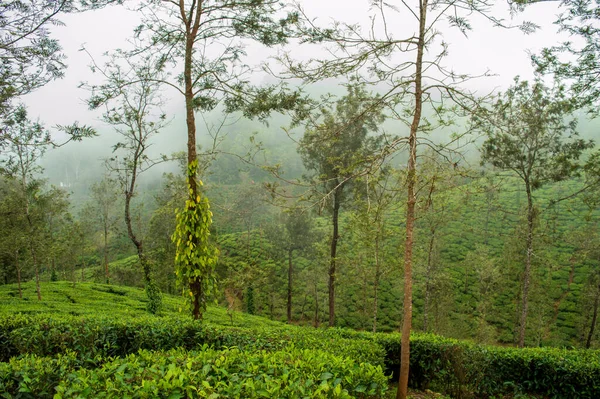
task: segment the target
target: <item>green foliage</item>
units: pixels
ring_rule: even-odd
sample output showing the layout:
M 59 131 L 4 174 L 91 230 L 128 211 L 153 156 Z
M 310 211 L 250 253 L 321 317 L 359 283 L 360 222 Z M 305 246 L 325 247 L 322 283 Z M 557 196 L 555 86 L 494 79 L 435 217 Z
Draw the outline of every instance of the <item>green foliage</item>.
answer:
M 499 98 L 491 110 L 481 110 L 474 118 L 476 127 L 485 133 L 487 137 L 482 149 L 482 163 L 488 162 L 498 169 L 512 171 L 535 190 L 549 182 L 561 181 L 577 174 L 581 166 L 578 161 L 584 151 L 592 147 L 594 143 L 579 138 L 576 129 L 576 120 L 571 117 L 574 110 L 574 100 L 569 98 L 564 87 L 547 88 L 539 79 L 532 84 L 515 78 L 514 84 Z
M 379 98 L 367 92 L 365 84 L 354 81 L 347 86 L 348 94 L 335 102 L 335 107 L 323 108 L 315 118 L 320 122 L 314 126 L 308 125 L 300 144 L 299 151 L 306 168 L 314 174 L 314 183 L 323 186 L 322 190 L 324 195 L 328 196 L 331 192 L 342 188 L 362 169 L 374 161 L 375 154 L 382 144 L 383 136 L 372 136 L 368 133 L 377 133 L 380 125 L 385 119 Z
M 255 314 L 254 294 L 254 290 L 252 286 L 247 288 L 246 299 L 246 312 L 249 314 Z
M 177 279 L 183 290 L 185 297 L 189 297 L 192 304 L 197 300 L 200 304 L 201 313 L 206 309 L 207 299 L 214 294 L 216 279 L 215 269 L 218 258 L 219 251 L 210 239 L 210 228 L 212 221 L 212 214 L 210 210 L 208 198 L 199 193 L 195 198 L 187 198 L 184 210 L 177 213 L 177 224 L 172 239 L 176 246 L 175 264 Z M 198 163 L 195 159 L 188 167 L 187 173 L 189 194 L 194 194 L 190 185 L 190 180 L 196 178 L 197 174 Z M 191 287 L 192 284 L 200 284 L 199 290 L 195 292 Z M 201 298 L 194 298 L 199 294 Z
M 429 334 L 413 334 L 411 341 L 410 385 L 420 389 L 429 388 L 447 393 L 454 397 L 496 397 L 506 395 L 537 395 L 553 398 L 596 398 L 600 393 L 600 351 L 571 350 L 552 348 L 529 348 L 523 349 L 476 345 L 472 343 L 445 338 Z M 388 368 L 399 368 L 400 334 L 377 334 L 373 338 L 385 348 L 387 355 L 386 359 Z
M 2 287 L 0 293 L 0 354 L 3 361 L 0 365 L 0 392 L 7 397 L 19 392 L 34 397 L 50 397 L 57 392 L 64 397 L 118 396 L 151 397 L 174 395 L 202 397 L 199 392 L 186 392 L 193 386 L 210 394 L 215 392 L 227 397 L 261 397 L 258 391 L 275 392 L 282 397 L 303 397 L 320 392 L 318 397 L 381 397 L 388 382 L 381 368 L 386 368 L 388 374 L 399 366 L 400 334 L 371 333 L 340 329 L 316 329 L 291 326 L 248 315 L 236 315 L 233 327 L 227 312 L 220 308 L 208 308 L 204 325 L 172 310 L 181 300 L 165 295 L 166 312 L 160 317 L 138 312 L 134 307 L 143 308 L 146 297 L 141 290 L 106 285 L 80 284 L 76 290 L 67 282 L 44 283 L 45 300 L 41 302 L 12 298 L 9 294 L 14 287 Z M 510 395 L 535 395 L 552 398 L 596 398 L 600 393 L 600 352 L 544 348 L 517 349 L 479 345 L 429 334 L 413 334 L 411 342 L 411 387 L 445 392 L 453 397 L 482 398 Z M 26 283 L 24 299 L 34 295 L 34 285 Z M 115 304 L 107 310 L 106 303 Z M 253 385 L 256 392 L 249 392 Z
M 205 347 L 199 352 L 187 352 L 180 349 L 167 352 L 141 351 L 137 354 L 113 360 L 96 358 L 81 363 L 73 352 L 54 358 L 41 358 L 29 355 L 1 365 L 3 377 L 0 381 L 0 394 L 7 395 L 28 394 L 40 398 L 69 398 L 104 397 L 111 398 L 134 397 L 204 398 L 208 397 L 247 398 L 281 397 L 292 398 L 378 398 L 387 390 L 387 380 L 381 368 L 322 351 L 293 349 L 271 352 L 264 351 L 244 352 L 237 349 L 212 350 Z

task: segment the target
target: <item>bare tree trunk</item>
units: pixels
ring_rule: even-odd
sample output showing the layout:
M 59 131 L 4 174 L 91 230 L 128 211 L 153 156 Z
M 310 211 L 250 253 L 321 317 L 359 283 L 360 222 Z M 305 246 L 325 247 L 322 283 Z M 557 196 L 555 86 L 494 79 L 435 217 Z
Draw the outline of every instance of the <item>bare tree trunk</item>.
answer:
M 33 242 L 34 231 L 34 227 L 31 218 L 29 210 L 29 200 L 27 197 L 25 200 L 25 213 L 29 228 L 29 243 L 35 272 L 36 284 L 36 288 L 38 300 L 42 300 L 41 294 L 39 274 L 39 267 L 35 249 Z M 23 190 L 26 194 L 26 184 L 25 175 L 23 175 L 22 182 Z
M 416 183 L 417 139 L 417 133 L 419 128 L 422 110 L 422 72 L 425 41 L 426 15 L 429 0 L 423 0 L 420 6 L 419 31 L 419 36 L 417 50 L 415 81 L 415 110 L 409 136 L 409 157 L 407 169 L 407 198 L 406 233 L 404 259 L 404 284 L 403 317 L 401 341 L 401 361 L 399 377 L 399 384 L 397 394 L 397 399 L 407 399 L 410 351 L 410 335 L 412 327 L 412 265 L 415 215 L 416 195 L 415 191 Z
M 533 251 L 533 239 L 534 217 L 534 212 L 531 188 L 529 180 L 525 180 L 528 205 L 527 212 L 527 218 L 526 259 L 523 280 L 522 303 L 519 330 L 518 346 L 523 349 L 525 342 L 525 338 L 526 322 L 528 310 L 528 300 L 531 270 L 531 262 Z
M 598 285 L 594 303 L 593 314 L 589 332 L 586 343 L 586 349 L 590 349 L 591 343 L 594 333 L 597 320 L 598 313 L 598 309 L 600 304 L 600 285 Z
M 428 253 L 426 273 L 426 278 L 425 291 L 423 311 L 423 330 L 427 333 L 429 328 L 428 324 L 429 310 L 431 293 L 432 267 L 432 255 L 435 239 L 435 231 L 436 230 L 432 229 L 428 249 Z
M 85 280 L 85 273 L 86 265 L 84 257 L 84 256 L 83 252 L 81 255 L 82 259 L 82 264 L 81 277 L 81 281 L 84 282 Z
M 107 246 L 108 240 L 108 226 L 106 221 L 105 219 L 104 230 L 104 258 L 105 272 L 106 284 L 110 284 L 110 279 L 108 261 L 108 250 Z
M 32 254 L 32 258 L 34 266 L 36 283 L 36 288 L 38 300 L 42 301 L 40 284 L 39 271 L 39 267 L 36 255 L 35 249 L 32 242 L 30 242 L 30 249 Z
M 319 314 L 318 295 L 318 288 L 316 279 L 315 278 L 314 287 L 315 302 L 314 319 L 314 323 L 313 323 L 315 328 L 319 327 Z
M 333 327 L 335 324 L 335 289 L 336 267 L 337 245 L 339 237 L 339 214 L 342 188 L 338 184 L 334 191 L 333 200 L 334 198 L 332 219 L 333 227 L 333 233 L 331 243 L 329 278 L 328 284 L 329 300 L 329 327 Z
M 300 320 L 303 322 L 305 319 L 305 309 L 307 302 L 307 294 L 305 291 L 305 293 L 301 308 L 301 313 Z
M 21 270 L 19 262 L 19 253 L 18 249 L 16 250 L 15 251 L 15 258 L 16 264 L 17 278 L 18 286 L 19 298 L 22 299 L 22 295 L 21 278 Z
M 291 323 L 292 315 L 292 288 L 293 280 L 292 282 L 293 274 L 293 264 L 292 259 L 293 249 L 290 248 L 288 251 L 288 277 L 287 300 L 287 324 Z
M 375 268 L 374 291 L 373 316 L 373 322 L 372 331 L 374 334 L 377 330 L 378 303 L 378 294 L 380 278 L 380 270 L 379 247 L 379 232 L 378 235 L 375 239 Z

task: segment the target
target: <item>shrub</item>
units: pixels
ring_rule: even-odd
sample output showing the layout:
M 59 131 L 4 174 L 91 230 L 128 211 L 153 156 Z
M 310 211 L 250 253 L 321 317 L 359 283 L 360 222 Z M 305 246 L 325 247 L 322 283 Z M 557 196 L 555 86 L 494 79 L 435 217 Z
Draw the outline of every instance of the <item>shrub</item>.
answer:
M 205 348 L 199 352 L 188 352 L 181 350 L 162 352 L 141 351 L 123 358 L 102 360 L 98 358 L 84 363 L 72 352 L 53 358 L 38 357 L 30 355 L 0 365 L 0 395 L 4 397 L 69 398 L 119 398 L 124 397 L 147 398 L 163 397 L 174 398 L 218 397 L 235 398 L 374 398 L 381 397 L 387 388 L 387 378 L 380 367 L 357 362 L 350 358 L 338 356 L 323 351 L 292 348 L 281 351 L 270 352 L 266 351 L 244 352 L 237 349 L 213 350 Z
M 4 362 L 16 354 L 34 354 L 40 356 L 50 356 L 73 350 L 82 358 L 92 358 L 96 356 L 124 356 L 136 352 L 141 349 L 166 350 L 177 348 L 192 349 L 207 345 L 219 349 L 227 347 L 237 347 L 248 350 L 275 350 L 282 349 L 292 344 L 297 348 L 310 349 L 319 349 L 339 355 L 349 356 L 358 361 L 383 366 L 385 353 L 379 344 L 370 339 L 346 338 L 342 329 L 317 330 L 283 325 L 277 328 L 255 327 L 232 327 L 203 324 L 192 320 L 174 317 L 159 318 L 148 316 L 123 320 L 107 317 L 94 317 L 56 316 L 51 318 L 40 315 L 18 316 L 3 319 L 4 323 L 0 323 L 0 339 L 3 339 L 2 353 Z

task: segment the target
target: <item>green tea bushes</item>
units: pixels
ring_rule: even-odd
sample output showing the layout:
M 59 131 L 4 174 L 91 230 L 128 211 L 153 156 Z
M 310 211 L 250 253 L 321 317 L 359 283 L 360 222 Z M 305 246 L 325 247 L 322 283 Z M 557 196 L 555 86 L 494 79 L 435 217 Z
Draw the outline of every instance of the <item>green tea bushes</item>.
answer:
M 380 398 L 386 390 L 388 381 L 381 367 L 358 362 L 349 357 L 337 356 L 324 351 L 290 348 L 283 351 L 263 351 L 247 352 L 236 349 L 215 350 L 204 347 L 200 352 L 188 352 L 180 349 L 164 352 L 141 351 L 122 358 L 95 359 L 84 365 L 72 352 L 52 358 L 42 358 L 29 355 L 0 365 L 0 393 L 1 397 L 72 398 L 269 398 Z
M 561 399 L 575 398 L 582 399 L 587 398 L 591 399 L 600 398 L 600 351 L 580 350 L 569 350 L 553 348 L 530 348 L 520 349 L 478 345 L 468 342 L 445 338 L 429 334 L 414 334 L 411 340 L 410 384 L 417 389 L 429 388 L 446 393 L 454 397 L 467 398 L 487 398 L 508 395 L 533 395 Z M 386 367 L 391 368 L 399 367 L 400 338 L 399 334 L 375 334 L 372 338 L 386 350 Z

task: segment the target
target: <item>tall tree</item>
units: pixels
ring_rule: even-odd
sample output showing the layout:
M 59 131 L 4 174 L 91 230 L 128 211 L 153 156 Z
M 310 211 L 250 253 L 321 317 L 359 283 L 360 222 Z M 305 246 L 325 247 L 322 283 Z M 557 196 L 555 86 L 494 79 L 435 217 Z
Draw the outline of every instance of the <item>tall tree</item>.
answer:
M 21 211 L 26 222 L 27 243 L 35 273 L 36 287 L 38 300 L 42 300 L 41 293 L 39 275 L 40 249 L 40 226 L 36 221 L 34 209 L 34 201 L 40 199 L 38 194 L 43 183 L 35 177 L 42 170 L 38 162 L 46 149 L 46 145 L 50 140 L 48 131 L 40 123 L 30 121 L 28 117 L 27 112 L 23 106 L 19 106 L 11 117 L 5 121 L 5 128 L 4 132 L 7 144 L 8 156 L 2 160 L 2 170 L 5 175 L 18 181 L 20 201 L 22 206 Z
M 416 187 L 417 151 L 420 135 L 422 144 L 426 139 L 421 134 L 452 125 L 456 114 L 475 109 L 477 104 L 472 93 L 464 88 L 464 82 L 474 77 L 455 72 L 445 59 L 449 45 L 443 38 L 443 30 L 449 26 L 466 34 L 471 28 L 470 19 L 480 17 L 498 26 L 503 24 L 492 12 L 492 3 L 487 0 L 423 0 L 416 2 L 402 2 L 401 6 L 383 1 L 369 1 L 369 25 L 364 29 L 358 24 L 335 23 L 332 27 L 322 28 L 312 22 L 303 30 L 309 43 L 327 43 L 331 58 L 322 57 L 298 63 L 288 54 L 280 57 L 290 75 L 308 82 L 359 73 L 362 81 L 378 86 L 383 91 L 379 102 L 388 107 L 389 114 L 397 120 L 400 126 L 410 128 L 407 136 L 398 135 L 398 139 L 388 144 L 383 154 L 387 154 L 407 143 L 408 157 L 406 170 L 407 176 L 406 230 L 404 252 L 404 291 L 401 356 L 401 368 L 399 378 L 398 399 L 406 399 L 409 373 L 410 337 L 412 326 L 412 268 L 417 195 Z M 424 114 L 424 107 L 429 108 L 431 115 Z
M 274 244 L 278 248 L 282 250 L 286 253 L 287 261 L 287 279 L 286 302 L 286 314 L 288 324 L 292 322 L 292 306 L 294 279 L 294 251 L 299 251 L 308 249 L 314 240 L 313 231 L 313 221 L 307 210 L 302 208 L 294 207 L 283 211 L 275 221 L 276 225 L 271 228 L 266 230 L 269 238 Z
M 100 181 L 93 184 L 91 188 L 91 197 L 92 201 L 90 205 L 95 211 L 96 218 L 100 223 L 102 231 L 103 241 L 103 257 L 105 273 L 105 280 L 108 285 L 110 282 L 110 278 L 108 256 L 108 241 L 110 233 L 117 221 L 116 214 L 116 202 L 118 197 L 118 193 L 113 181 L 106 177 Z
M 389 263 L 385 258 L 385 239 L 390 236 L 391 231 L 386 222 L 386 216 L 395 208 L 399 191 L 397 187 L 402 179 L 400 174 L 386 169 L 380 169 L 359 179 L 355 188 L 355 202 L 353 211 L 350 219 L 352 228 L 356 233 L 358 241 L 355 245 L 365 248 L 367 252 L 366 258 L 373 260 L 366 263 L 373 269 L 373 282 L 372 332 L 376 332 L 378 324 L 380 286 L 382 278 L 389 272 Z
M 161 108 L 163 103 L 160 92 L 161 85 L 155 78 L 162 76 L 148 58 L 121 58 L 122 52 L 116 51 L 104 67 L 94 66 L 93 70 L 102 74 L 105 79 L 104 84 L 97 86 L 88 86 L 92 93 L 88 103 L 91 109 L 106 107 L 103 117 L 104 121 L 113 126 L 122 139 L 113 146 L 114 156 L 106 161 L 109 172 L 115 175 L 123 191 L 124 199 L 124 216 L 128 237 L 135 247 L 144 274 L 145 288 L 149 300 L 148 310 L 153 313 L 158 312 L 161 306 L 161 294 L 152 277 L 151 262 L 144 251 L 143 232 L 134 229 L 132 202 L 137 193 L 140 175 L 156 164 L 168 160 L 166 156 L 151 157 L 148 151 L 153 139 L 169 122 Z
M 514 85 L 499 97 L 491 109 L 482 109 L 474 118 L 475 126 L 487 136 L 482 148 L 482 163 L 488 163 L 501 170 L 511 171 L 524 185 L 527 198 L 527 219 L 526 256 L 522 279 L 521 310 L 517 343 L 522 348 L 525 344 L 525 336 L 528 308 L 532 258 L 534 253 L 534 223 L 537 212 L 533 192 L 545 184 L 563 180 L 578 174 L 583 165 L 578 161 L 584 151 L 592 147 L 593 143 L 579 138 L 576 129 L 576 121 L 571 117 L 574 109 L 574 103 L 567 95 L 564 87 L 547 88 L 539 79 L 530 85 L 527 81 L 521 81 L 516 77 Z
M 374 98 L 367 93 L 363 84 L 352 82 L 347 87 L 348 94 L 337 101 L 334 108 L 323 108 L 318 118 L 321 122 L 306 131 L 300 142 L 299 151 L 306 168 L 314 174 L 312 179 L 316 187 L 320 188 L 320 193 L 324 198 L 324 202 L 331 213 L 332 230 L 330 250 L 330 259 L 328 289 L 329 297 L 329 327 L 335 326 L 335 286 L 339 232 L 339 215 L 341 207 L 348 197 L 347 187 L 366 164 L 373 160 L 380 149 L 382 137 L 375 137 L 368 134 L 377 132 L 384 119 L 381 107 L 373 107 Z
M 270 46 L 285 42 L 289 32 L 288 25 L 296 21 L 298 15 L 291 13 L 279 21 L 276 16 L 283 8 L 279 0 L 232 0 L 198 1 L 194 0 L 162 1 L 144 0 L 139 8 L 143 16 L 142 24 L 135 30 L 136 48 L 128 54 L 138 54 L 142 52 L 153 58 L 156 66 L 164 72 L 173 66 L 179 73 L 155 78 L 175 89 L 185 100 L 187 135 L 187 167 L 189 194 L 186 204 L 192 206 L 199 196 L 201 183 L 197 177 L 196 113 L 212 110 L 222 104 L 227 110 L 243 109 L 246 116 L 265 117 L 272 108 L 293 108 L 296 104 L 297 96 L 282 95 L 274 88 L 253 89 L 247 80 L 251 69 L 243 63 L 245 38 Z M 205 302 L 204 293 L 211 288 L 207 286 L 214 276 L 196 275 L 190 280 L 188 290 L 194 300 L 192 314 L 195 319 L 199 319 Z M 201 270 L 204 266 L 195 264 L 203 255 L 191 252 L 191 259 L 178 251 L 178 261 L 193 269 Z M 181 217 L 180 222 L 199 220 L 207 216 L 201 214 L 202 207 L 195 206 L 181 210 L 188 213 L 192 219 Z M 183 235 L 181 250 L 185 252 L 185 248 L 199 248 L 198 238 L 193 235 Z M 181 226 L 181 230 L 189 229 L 193 226 Z

